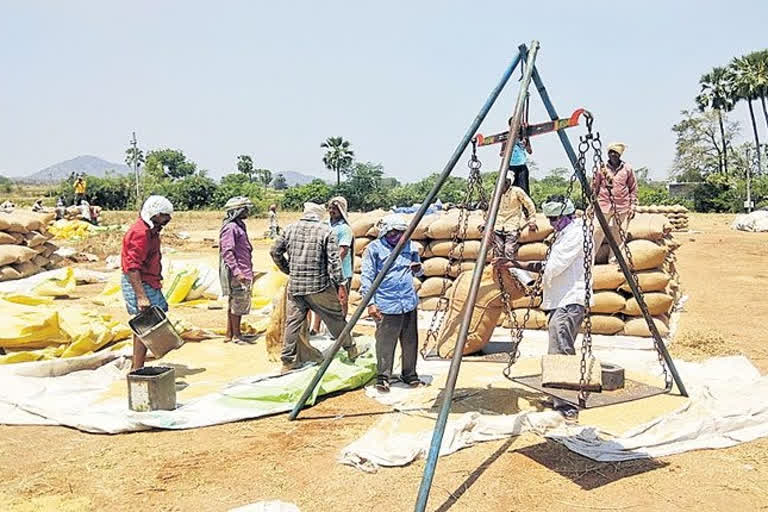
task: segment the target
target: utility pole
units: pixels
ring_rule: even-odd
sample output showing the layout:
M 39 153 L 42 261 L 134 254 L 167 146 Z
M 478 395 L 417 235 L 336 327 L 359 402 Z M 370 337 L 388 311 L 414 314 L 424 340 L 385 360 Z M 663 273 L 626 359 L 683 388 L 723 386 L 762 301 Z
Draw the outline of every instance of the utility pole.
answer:
M 751 213 L 753 204 L 751 198 L 751 175 L 752 161 L 750 147 L 746 147 L 746 158 L 747 162 L 746 175 L 746 200 L 744 203 L 745 208 L 747 209 L 747 213 Z M 759 153 L 759 147 L 758 150 Z
M 132 138 L 130 142 L 133 149 L 132 159 L 132 163 L 135 177 L 136 191 L 136 208 L 140 211 L 142 203 L 140 191 L 139 167 L 137 142 L 136 138 L 135 131 L 132 131 Z

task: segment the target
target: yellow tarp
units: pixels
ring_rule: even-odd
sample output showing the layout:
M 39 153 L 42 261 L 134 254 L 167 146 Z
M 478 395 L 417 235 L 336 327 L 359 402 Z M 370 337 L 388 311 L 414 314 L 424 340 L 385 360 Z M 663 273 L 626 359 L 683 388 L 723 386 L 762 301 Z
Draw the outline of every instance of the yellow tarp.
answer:
M 80 220 L 67 220 L 61 219 L 58 220 L 48 227 L 48 231 L 57 239 L 72 240 L 84 239 L 89 237 L 95 226 L 87 222 Z
M 39 283 L 32 288 L 32 294 L 43 297 L 65 297 L 70 295 L 75 291 L 76 285 L 76 280 L 73 268 L 69 267 L 62 269 L 50 278 Z

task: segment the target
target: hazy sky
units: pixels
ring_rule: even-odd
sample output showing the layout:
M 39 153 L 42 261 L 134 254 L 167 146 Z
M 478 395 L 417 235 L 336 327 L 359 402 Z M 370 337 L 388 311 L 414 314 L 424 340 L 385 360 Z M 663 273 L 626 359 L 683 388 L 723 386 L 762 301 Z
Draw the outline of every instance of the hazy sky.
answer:
M 84 153 L 122 163 L 131 131 L 136 130 L 142 148 L 177 147 L 216 177 L 234 170 L 237 153 L 253 154 L 256 166 L 331 177 L 322 165 L 320 143 L 328 136 L 341 135 L 351 141 L 358 159 L 383 163 L 386 173 L 408 181 L 441 169 L 520 43 L 538 39 L 542 46 L 537 64 L 562 118 L 580 106 L 592 110 L 603 139 L 626 141 L 630 146 L 625 158 L 636 166 L 649 166 L 654 177 L 666 176 L 674 156 L 674 139 L 670 129 L 697 93 L 699 75 L 739 54 L 767 46 L 768 1 L 525 2 L 369 1 L 276 2 L 244 1 L 0 1 L 0 174 L 23 175 Z M 555 135 L 534 138 L 534 158 L 543 170 L 568 164 Z M 502 128 L 513 106 L 518 84 L 512 80 L 480 131 L 489 134 Z M 484 170 L 498 168 L 497 149 L 483 149 Z M 535 94 L 531 103 L 531 122 L 548 120 Z M 740 104 L 733 117 L 746 122 L 746 107 Z M 572 142 L 581 129 L 570 129 Z M 463 160 L 458 171 L 466 174 Z

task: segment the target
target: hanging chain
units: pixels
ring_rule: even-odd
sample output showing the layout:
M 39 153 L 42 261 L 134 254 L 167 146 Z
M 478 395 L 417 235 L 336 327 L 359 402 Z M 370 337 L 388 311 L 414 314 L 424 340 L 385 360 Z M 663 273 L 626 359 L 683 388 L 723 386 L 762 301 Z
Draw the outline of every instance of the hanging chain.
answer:
M 436 342 L 441 328 L 448 311 L 449 301 L 447 295 L 449 278 L 453 273 L 460 275 L 464 261 L 464 251 L 470 213 L 473 208 L 472 200 L 477 197 L 480 208 L 485 212 L 483 217 L 487 218 L 487 199 L 483 187 L 482 178 L 480 170 L 482 165 L 477 156 L 477 140 L 472 139 L 472 153 L 468 162 L 469 174 L 464 202 L 459 205 L 459 216 L 457 228 L 454 232 L 442 284 L 441 292 L 438 299 L 438 304 L 427 331 L 425 347 L 430 346 L 430 342 Z
M 602 165 L 600 170 L 603 174 L 604 180 L 610 203 L 610 210 L 613 221 L 617 227 L 619 238 L 616 242 L 621 248 L 628 265 L 631 277 L 640 295 L 636 299 L 644 318 L 651 318 L 650 322 L 654 321 L 647 307 L 628 243 L 628 235 L 619 218 L 615 201 L 612 190 L 613 184 L 612 178 Z M 662 348 L 658 345 L 664 341 L 658 340 L 654 337 L 654 347 L 657 353 L 657 358 L 662 370 L 666 389 L 669 390 L 672 386 L 672 378 L 662 354 Z M 597 198 L 599 190 L 592 191 Z

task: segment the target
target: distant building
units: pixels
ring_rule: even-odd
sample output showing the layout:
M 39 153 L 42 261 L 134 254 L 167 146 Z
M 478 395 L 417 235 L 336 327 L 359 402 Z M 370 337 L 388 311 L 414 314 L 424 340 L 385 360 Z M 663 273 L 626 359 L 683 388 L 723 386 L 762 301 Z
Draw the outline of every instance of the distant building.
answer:
M 671 182 L 667 184 L 668 194 L 669 192 L 670 197 L 677 198 L 685 200 L 693 200 L 693 192 L 696 187 L 703 182 L 685 182 L 673 183 Z

